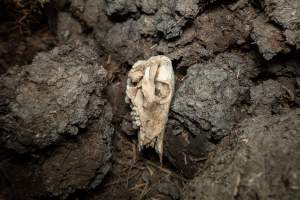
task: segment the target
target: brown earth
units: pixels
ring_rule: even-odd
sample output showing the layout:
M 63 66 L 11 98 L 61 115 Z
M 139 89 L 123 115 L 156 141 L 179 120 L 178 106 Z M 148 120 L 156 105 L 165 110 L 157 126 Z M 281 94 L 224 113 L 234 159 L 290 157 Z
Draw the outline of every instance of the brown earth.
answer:
M 59 0 L 41 1 L 5 0 L 0 2 L 0 193 L 0 199 L 152 199 L 242 199 L 300 199 L 300 193 L 300 154 L 299 122 L 300 88 L 300 60 L 299 56 L 300 38 L 300 4 L 298 0 L 230 0 L 226 1 L 208 0 Z M 176 92 L 171 107 L 165 137 L 163 163 L 159 163 L 158 157 L 151 148 L 138 153 L 136 132 L 132 127 L 128 106 L 125 102 L 126 75 L 134 62 L 159 54 L 167 55 L 172 61 L 176 77 Z

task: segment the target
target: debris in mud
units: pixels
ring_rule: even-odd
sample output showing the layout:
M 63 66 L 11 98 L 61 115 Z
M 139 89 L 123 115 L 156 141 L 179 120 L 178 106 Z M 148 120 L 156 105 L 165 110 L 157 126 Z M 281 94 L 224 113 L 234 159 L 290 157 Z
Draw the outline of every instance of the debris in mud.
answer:
M 13 24 L 16 26 L 17 30 L 21 31 L 24 34 L 30 34 L 33 29 L 35 29 L 40 26 L 43 22 L 43 20 L 47 20 L 47 18 L 45 12 L 54 12 L 56 11 L 53 4 L 53 1 L 44 0 L 31 0 L 27 1 L 19 0 L 4 0 L 1 2 L 1 6 L 3 10 L 3 12 L 7 15 L 3 15 L 3 18 L 14 20 Z M 55 20 L 55 14 L 57 13 L 53 13 L 48 20 L 52 20 L 50 27 L 55 28 L 55 22 L 52 21 Z
M 37 52 L 50 50 L 56 43 L 55 33 L 56 31 L 56 10 L 53 4 L 47 3 L 42 6 L 40 2 L 35 0 L 26 1 L 18 0 L 5 0 L 0 2 L 0 74 L 5 73 L 9 66 L 29 64 Z
M 133 199 L 149 199 L 153 198 L 171 200 L 176 200 L 180 199 L 181 188 L 187 181 L 186 179 L 158 163 L 154 160 L 149 159 L 144 153 L 143 157 L 138 151 L 137 143 L 133 140 L 129 139 L 122 134 L 117 132 L 115 135 L 113 143 L 113 149 L 112 168 L 103 182 L 88 198 L 94 200 L 107 200 L 122 199 L 126 200 Z

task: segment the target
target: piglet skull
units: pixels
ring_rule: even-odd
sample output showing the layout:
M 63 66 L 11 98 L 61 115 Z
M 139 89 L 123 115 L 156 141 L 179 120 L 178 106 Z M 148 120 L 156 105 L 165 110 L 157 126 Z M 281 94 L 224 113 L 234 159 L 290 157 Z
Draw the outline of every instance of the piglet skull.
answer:
M 149 59 L 136 62 L 133 66 L 128 75 L 126 94 L 126 102 L 129 103 L 132 109 L 131 115 L 133 119 L 134 126 L 139 129 L 138 140 L 138 145 L 140 151 L 145 147 L 153 147 L 159 155 L 161 161 L 162 161 L 163 147 L 163 140 L 165 128 L 167 122 L 170 105 L 174 92 L 174 74 L 171 61 L 167 56 L 154 56 Z

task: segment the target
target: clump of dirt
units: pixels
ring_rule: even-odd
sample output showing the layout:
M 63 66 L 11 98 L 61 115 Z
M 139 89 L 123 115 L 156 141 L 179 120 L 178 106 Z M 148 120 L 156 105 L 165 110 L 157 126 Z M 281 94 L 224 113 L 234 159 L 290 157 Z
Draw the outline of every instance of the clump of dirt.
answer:
M 0 76 L 0 152 L 4 157 L 0 162 L 0 178 L 6 180 L 9 184 L 1 185 L 0 191 L 5 190 L 12 191 L 15 199 L 30 199 L 57 198 L 65 199 L 77 191 L 93 189 L 100 184 L 111 167 L 113 126 L 111 125 L 112 109 L 102 93 L 106 85 L 106 70 L 100 65 L 95 47 L 91 46 L 88 40 L 84 42 L 77 42 L 61 45 L 48 52 L 39 53 L 30 65 L 10 68 L 6 74 Z
M 300 157 L 299 151 L 300 147 L 300 140 L 299 136 L 300 126 L 300 110 L 296 109 L 285 114 L 272 116 L 266 113 L 257 117 L 247 119 L 241 122 L 232 133 L 236 140 L 230 145 L 224 145 L 218 149 L 214 155 L 206 164 L 205 168 L 186 186 L 184 194 L 185 199 L 201 199 L 205 200 L 212 199 L 220 200 L 225 199 L 236 199 L 240 200 L 247 199 L 299 199 L 300 195 L 299 188 L 300 181 L 296 174 L 300 173 L 298 165 Z

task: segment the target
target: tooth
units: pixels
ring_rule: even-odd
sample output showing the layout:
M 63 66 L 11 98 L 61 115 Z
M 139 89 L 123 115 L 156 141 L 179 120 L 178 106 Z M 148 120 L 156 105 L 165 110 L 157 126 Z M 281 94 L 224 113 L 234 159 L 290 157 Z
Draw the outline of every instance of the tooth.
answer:
M 134 121 L 140 121 L 140 120 L 138 116 L 137 115 L 134 119 L 136 120 Z
M 137 129 L 138 128 L 136 124 L 132 124 L 132 128 L 135 129 Z
M 136 115 L 136 113 L 134 112 L 132 112 L 130 113 L 132 117 L 135 117 Z
M 133 127 L 137 129 L 138 127 L 138 146 L 139 150 L 143 149 L 144 145 L 154 147 L 162 162 L 163 146 L 163 137 L 168 118 L 169 109 L 174 93 L 174 85 L 175 83 L 173 67 L 170 59 L 164 56 L 156 56 L 149 59 L 150 60 L 137 61 L 133 66 L 128 75 L 126 91 L 126 95 L 129 99 L 128 101 L 131 108 L 131 116 Z M 145 103 L 149 100 L 153 101 L 153 91 L 149 88 L 148 83 L 150 81 L 151 88 L 155 87 L 155 89 L 164 91 L 167 86 L 169 89 L 165 98 L 157 98 L 158 106 L 153 107 Z M 147 121 L 156 126 L 155 131 L 152 126 L 146 124 Z M 156 84 L 156 81 L 164 83 L 165 84 Z M 153 113 L 153 115 L 149 116 L 148 112 Z M 133 91 L 137 91 L 134 96 Z M 138 84 L 132 84 L 138 81 Z M 141 122 L 141 121 L 143 121 L 143 127 Z

